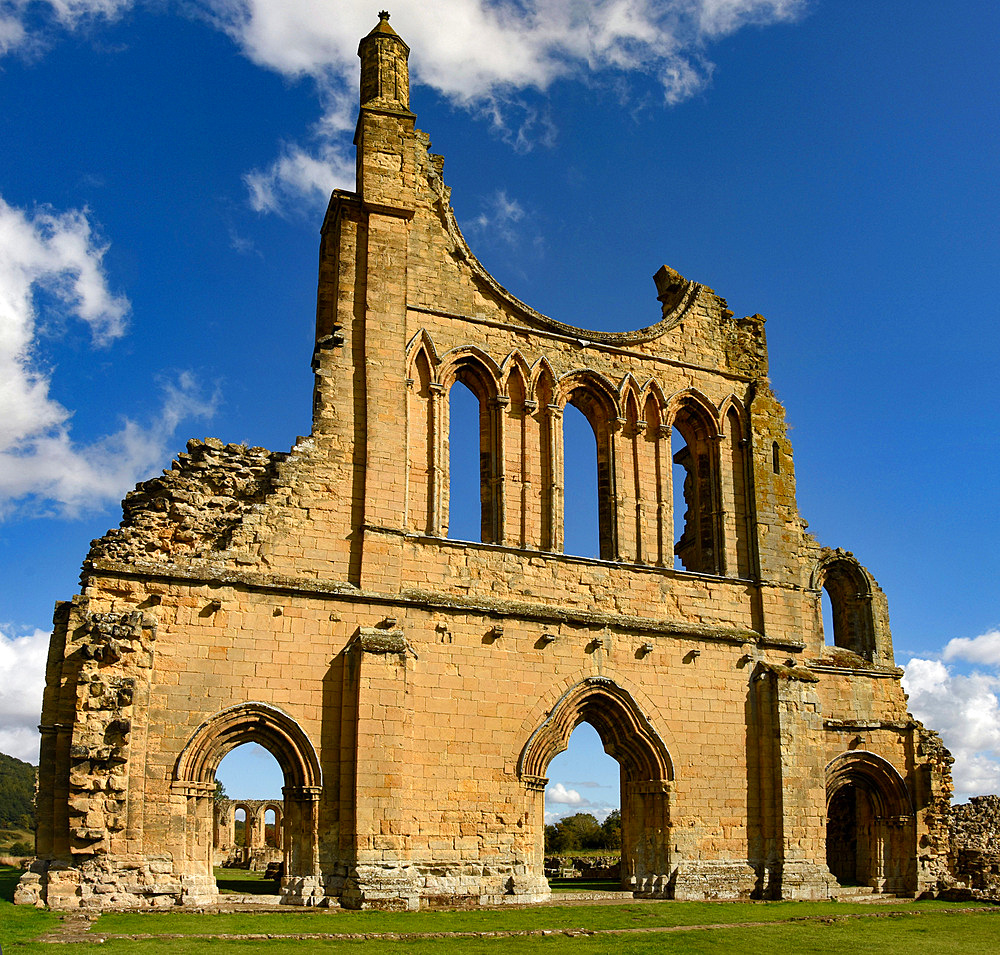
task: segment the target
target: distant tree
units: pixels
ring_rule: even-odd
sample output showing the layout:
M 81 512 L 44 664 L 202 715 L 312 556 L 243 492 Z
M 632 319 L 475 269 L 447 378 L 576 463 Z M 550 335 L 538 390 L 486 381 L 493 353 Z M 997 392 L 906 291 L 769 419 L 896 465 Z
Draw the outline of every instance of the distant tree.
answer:
M 215 800 L 218 801 L 227 798 L 225 787 L 221 779 L 217 777 L 216 780 Z
M 13 827 L 29 830 L 34 830 L 34 807 L 35 767 L 13 757 L 0 753 L 0 826 Z
M 553 826 L 546 827 L 546 846 L 548 852 L 563 853 L 587 849 L 602 848 L 603 835 L 601 827 L 596 818 L 590 813 L 578 813 L 561 820 Z
M 12 856 L 30 856 L 34 855 L 34 847 L 23 841 L 17 841 L 10 846 L 7 851 Z
M 621 813 L 619 808 L 611 811 L 601 825 L 604 843 L 603 848 L 611 850 L 621 850 Z

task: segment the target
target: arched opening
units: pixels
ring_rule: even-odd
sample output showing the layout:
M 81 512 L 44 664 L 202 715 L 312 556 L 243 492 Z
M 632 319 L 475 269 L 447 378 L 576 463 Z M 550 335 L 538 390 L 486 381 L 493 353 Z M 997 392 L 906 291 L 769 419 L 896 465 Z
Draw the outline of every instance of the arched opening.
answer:
M 816 577 L 828 604 L 823 604 L 823 618 L 824 640 L 825 644 L 848 650 L 870 662 L 876 662 L 876 645 L 871 586 L 861 566 L 851 556 L 834 556 L 823 561 L 818 568 Z
M 280 814 L 276 808 L 272 807 L 267 807 L 264 814 L 265 836 L 265 846 L 269 848 L 277 849 L 281 847 L 280 818 Z
M 903 780 L 892 766 L 882 758 L 865 751 L 854 751 L 838 757 L 827 768 L 827 865 L 841 886 L 865 886 L 876 892 L 894 893 L 911 891 L 915 884 L 915 830 L 911 802 Z
M 481 413 L 480 400 L 462 381 L 456 381 L 449 393 L 448 459 L 449 463 L 449 499 L 447 536 L 452 540 L 483 541 L 483 521 L 482 472 L 480 424 Z
M 614 889 L 620 886 L 621 832 L 620 765 L 605 753 L 599 734 L 591 724 L 583 722 L 572 732 L 567 749 L 553 757 L 546 770 L 548 780 L 545 791 L 545 843 L 546 873 L 550 886 L 583 889 Z
M 670 799 L 674 769 L 666 746 L 626 690 L 606 678 L 588 678 L 566 692 L 526 743 L 517 767 L 532 806 L 528 813 L 537 829 L 537 846 L 533 862 L 540 870 L 544 862 L 544 789 L 552 759 L 566 750 L 574 730 L 585 722 L 597 733 L 604 752 L 619 764 L 621 841 L 620 887 L 641 896 L 670 897 L 673 867 L 670 833 Z
M 247 847 L 248 829 L 248 811 L 246 807 L 242 805 L 238 805 L 234 810 L 233 819 L 233 832 L 232 847 L 235 849 L 243 849 Z
M 213 852 L 213 872 L 218 890 L 223 894 L 248 894 L 257 895 L 278 894 L 274 867 L 283 862 L 283 847 L 276 838 L 284 781 L 280 766 L 266 747 L 250 742 L 236 746 L 223 757 L 215 774 L 217 787 L 214 810 L 216 819 Z M 225 820 L 232 815 L 231 831 L 226 825 Z M 271 823 L 269 839 L 268 815 Z
M 672 424 L 673 500 L 676 567 L 690 572 L 712 574 L 720 574 L 722 557 L 719 497 L 718 461 L 718 432 L 707 411 L 693 400 L 686 400 L 676 411 Z
M 214 899 L 218 892 L 213 875 L 217 839 L 224 828 L 219 823 L 217 773 L 226 756 L 241 746 L 259 766 L 264 757 L 255 752 L 262 749 L 278 770 L 271 782 L 263 782 L 271 791 L 270 798 L 240 799 L 238 803 L 246 811 L 244 853 L 266 853 L 265 811 L 269 806 L 280 811 L 282 838 L 279 855 L 282 867 L 280 890 L 282 901 L 303 904 L 323 897 L 318 858 L 318 808 L 322 777 L 314 747 L 296 722 L 277 708 L 261 703 L 247 703 L 227 709 L 203 723 L 190 738 L 174 766 L 173 792 L 183 799 L 184 815 L 174 823 L 184 834 L 184 858 L 175 858 L 175 867 L 182 886 L 182 901 L 191 902 Z M 279 804 L 272 795 L 276 783 L 283 798 Z M 277 886 L 272 883 L 263 894 L 276 894 Z M 234 785 L 229 763 L 225 769 Z M 242 747 L 247 743 L 257 743 L 257 747 Z
M 601 543 L 598 486 L 597 449 L 595 432 L 586 416 L 576 406 L 568 405 L 563 415 L 564 503 L 564 552 L 572 555 L 597 558 L 601 555 Z
M 617 425 L 617 413 L 614 395 L 603 380 L 589 373 L 578 373 L 568 382 L 563 382 L 566 405 L 563 414 L 563 443 L 564 529 L 568 520 L 573 523 L 578 512 L 594 513 L 587 505 L 594 498 L 581 486 L 585 476 L 591 481 L 590 488 L 596 487 L 598 547 L 596 553 L 602 560 L 612 560 L 619 556 L 614 502 L 615 488 L 613 438 L 613 430 Z M 564 552 L 590 556 L 593 552 L 590 534 L 586 542 L 580 541 L 580 548 L 573 546 L 568 530 L 564 530 Z M 579 411 L 589 426 L 590 437 L 585 439 L 583 430 L 574 414 Z M 575 491 L 571 491 L 570 481 L 578 483 Z M 595 466 L 596 461 L 596 481 L 592 477 Z

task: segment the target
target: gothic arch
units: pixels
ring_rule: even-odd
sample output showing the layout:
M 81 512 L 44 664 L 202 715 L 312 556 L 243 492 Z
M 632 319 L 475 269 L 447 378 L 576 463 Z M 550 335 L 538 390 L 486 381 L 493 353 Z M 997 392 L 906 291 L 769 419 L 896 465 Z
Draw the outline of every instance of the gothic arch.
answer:
M 406 347 L 406 355 L 409 369 L 411 368 L 418 352 L 423 351 L 426 355 L 431 368 L 436 369 L 440 363 L 433 341 L 426 329 L 422 329 L 415 333 Z
M 867 886 L 877 891 L 896 892 L 911 891 L 915 883 L 915 833 L 913 804 L 903 778 L 887 760 L 869 751 L 857 750 L 841 754 L 829 763 L 826 769 L 827 819 L 827 864 L 839 883 Z
M 553 757 L 567 748 L 572 731 L 582 722 L 588 722 L 597 732 L 607 753 L 618 761 L 621 768 L 622 840 L 622 886 L 639 894 L 661 896 L 669 895 L 673 868 L 670 823 L 670 802 L 674 772 L 672 760 L 665 744 L 628 691 L 608 678 L 588 677 L 567 689 L 527 740 L 518 759 L 517 770 L 533 806 L 539 842 L 544 828 L 544 802 L 545 772 Z
M 674 553 L 685 570 L 691 572 L 718 575 L 726 572 L 724 523 L 719 452 L 724 435 L 715 407 L 706 397 L 695 389 L 688 389 L 672 396 L 668 404 L 666 424 L 672 429 L 671 461 L 683 469 L 683 499 L 684 513 L 674 513 Z
M 519 373 L 525 390 L 525 397 L 530 393 L 532 375 L 532 371 L 519 351 L 514 350 L 504 359 L 499 369 L 501 386 L 499 391 L 503 395 L 508 395 L 508 390 L 510 378 L 515 372 Z
M 462 381 L 479 397 L 480 401 L 495 399 L 499 393 L 501 374 L 500 368 L 488 354 L 477 346 L 468 345 L 452 349 L 442 356 L 438 371 L 439 379 L 446 392 L 458 380 Z

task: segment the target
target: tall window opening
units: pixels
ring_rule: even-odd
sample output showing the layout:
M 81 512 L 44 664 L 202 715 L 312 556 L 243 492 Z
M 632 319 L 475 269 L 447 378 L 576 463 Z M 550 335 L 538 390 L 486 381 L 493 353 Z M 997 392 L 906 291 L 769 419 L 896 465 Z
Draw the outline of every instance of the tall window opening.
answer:
M 672 450 L 672 496 L 674 552 L 673 565 L 675 569 L 686 570 L 685 555 L 692 549 L 693 543 L 692 536 L 688 529 L 689 525 L 689 501 L 693 492 L 691 469 L 691 455 L 682 434 L 675 429 L 673 433 Z
M 585 415 L 573 405 L 566 405 L 563 418 L 564 500 L 564 552 L 578 556 L 596 558 L 601 556 L 598 489 L 597 446 L 594 430 Z
M 821 591 L 821 613 L 824 641 L 826 646 L 835 646 L 833 609 L 830 594 L 824 586 Z
M 824 606 L 824 643 L 851 651 L 869 662 L 875 662 L 876 655 L 875 626 L 870 585 L 859 564 L 852 557 L 839 556 L 825 563 L 822 570 L 822 587 L 829 609 Z
M 673 488 L 676 566 L 692 573 L 721 574 L 722 566 L 720 514 L 718 502 L 718 443 L 715 429 L 706 412 L 692 402 L 680 407 L 674 419 L 672 432 Z
M 464 383 L 456 381 L 449 391 L 449 419 L 448 442 L 449 481 L 448 537 L 455 540 L 482 541 L 482 498 L 480 401 Z

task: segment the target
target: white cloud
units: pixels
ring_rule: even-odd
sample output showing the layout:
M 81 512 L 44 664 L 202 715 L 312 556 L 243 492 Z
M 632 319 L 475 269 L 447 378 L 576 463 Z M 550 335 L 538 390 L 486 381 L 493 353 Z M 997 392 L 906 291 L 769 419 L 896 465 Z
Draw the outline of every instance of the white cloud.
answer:
M 85 209 L 59 213 L 45 208 L 30 214 L 9 205 L 0 196 L 0 518 L 12 510 L 16 502 L 31 499 L 36 515 L 45 502 L 67 516 L 117 500 L 165 456 L 168 441 L 182 418 L 211 414 L 212 402 L 204 400 L 192 376 L 185 373 L 162 385 L 164 403 L 151 424 L 144 427 L 126 418 L 118 431 L 84 446 L 74 442 L 70 434 L 71 412 L 50 395 L 51 373 L 37 357 L 39 334 L 44 322 L 57 325 L 74 318 L 88 325 L 95 348 L 103 346 L 125 334 L 129 302 L 110 290 L 102 261 L 107 247 L 95 234 Z M 48 306 L 41 315 L 40 299 Z
M 53 31 L 53 27 L 72 30 L 87 22 L 102 19 L 113 19 L 133 5 L 133 0 L 0 0 L 0 56 L 13 52 L 35 52 L 49 40 Z
M 546 802 L 576 806 L 581 805 L 584 801 L 580 793 L 572 789 L 568 789 L 561 783 L 556 783 L 546 789 Z
M 544 91 L 560 78 L 615 81 L 630 73 L 651 76 L 661 84 L 665 103 L 676 104 L 707 86 L 714 68 L 703 53 L 707 42 L 731 34 L 746 25 L 792 20 L 805 9 L 807 0 L 525 0 L 516 4 L 487 0 L 454 0 L 430 5 L 422 0 L 397 0 L 392 6 L 392 25 L 411 48 L 411 81 L 431 87 L 456 105 L 482 112 L 515 149 L 526 149 L 536 142 L 550 142 L 554 132 L 551 119 L 517 100 L 519 92 Z M 259 211 L 276 211 L 297 199 L 313 203 L 331 181 L 354 187 L 346 133 L 354 128 L 359 39 L 374 27 L 374 7 L 360 0 L 342 0 L 334 17 L 319 0 L 203 0 L 203 10 L 210 21 L 229 35 L 253 62 L 293 79 L 309 78 L 315 82 L 323 103 L 322 118 L 312 132 L 313 146 L 289 145 L 267 171 L 248 175 L 252 203 Z M 525 114 L 516 132 L 507 128 L 512 112 Z M 333 165 L 325 175 L 316 167 Z
M 956 801 L 963 801 L 972 795 L 1000 792 L 1000 676 L 976 671 L 968 675 L 958 674 L 941 661 L 913 658 L 906 664 L 903 685 L 909 696 L 909 706 L 914 715 L 929 727 L 938 731 L 955 759 L 953 770 Z M 965 642 L 974 648 L 981 638 Z M 952 660 L 961 655 L 953 652 Z M 953 640 L 948 646 L 961 642 Z M 987 644 L 978 644 L 979 650 Z
M 32 634 L 11 638 L 0 631 L 0 752 L 37 765 L 38 761 L 39 739 L 37 728 L 40 718 L 49 633 L 37 629 Z
M 392 24 L 413 49 L 410 65 L 413 83 L 427 85 L 455 104 L 482 112 L 517 150 L 552 139 L 553 127 L 549 118 L 517 101 L 517 94 L 529 90 L 544 91 L 560 78 L 616 82 L 627 74 L 643 74 L 660 82 L 666 104 L 676 104 L 707 86 L 715 68 L 705 55 L 706 45 L 744 27 L 793 20 L 805 10 L 809 0 L 519 0 L 458 0 L 429 4 L 422 0 L 395 0 Z M 334 15 L 325 0 L 202 0 L 195 9 L 232 39 L 252 62 L 292 79 L 309 78 L 315 83 L 323 108 L 307 144 L 288 144 L 268 169 L 251 171 L 246 178 L 253 206 L 260 211 L 277 212 L 296 205 L 325 202 L 333 185 L 354 185 L 347 133 L 353 128 L 358 68 L 357 43 L 375 24 L 375 8 L 364 0 L 339 0 Z M 73 30 L 83 23 L 113 19 L 132 6 L 135 0 L 0 0 L 0 54 L 43 47 L 57 29 Z M 511 113 L 525 113 L 517 131 L 507 129 Z
M 949 641 L 945 647 L 942 656 L 945 661 L 963 660 L 968 662 L 1000 667 L 1000 630 L 992 630 L 974 638 L 955 638 Z

